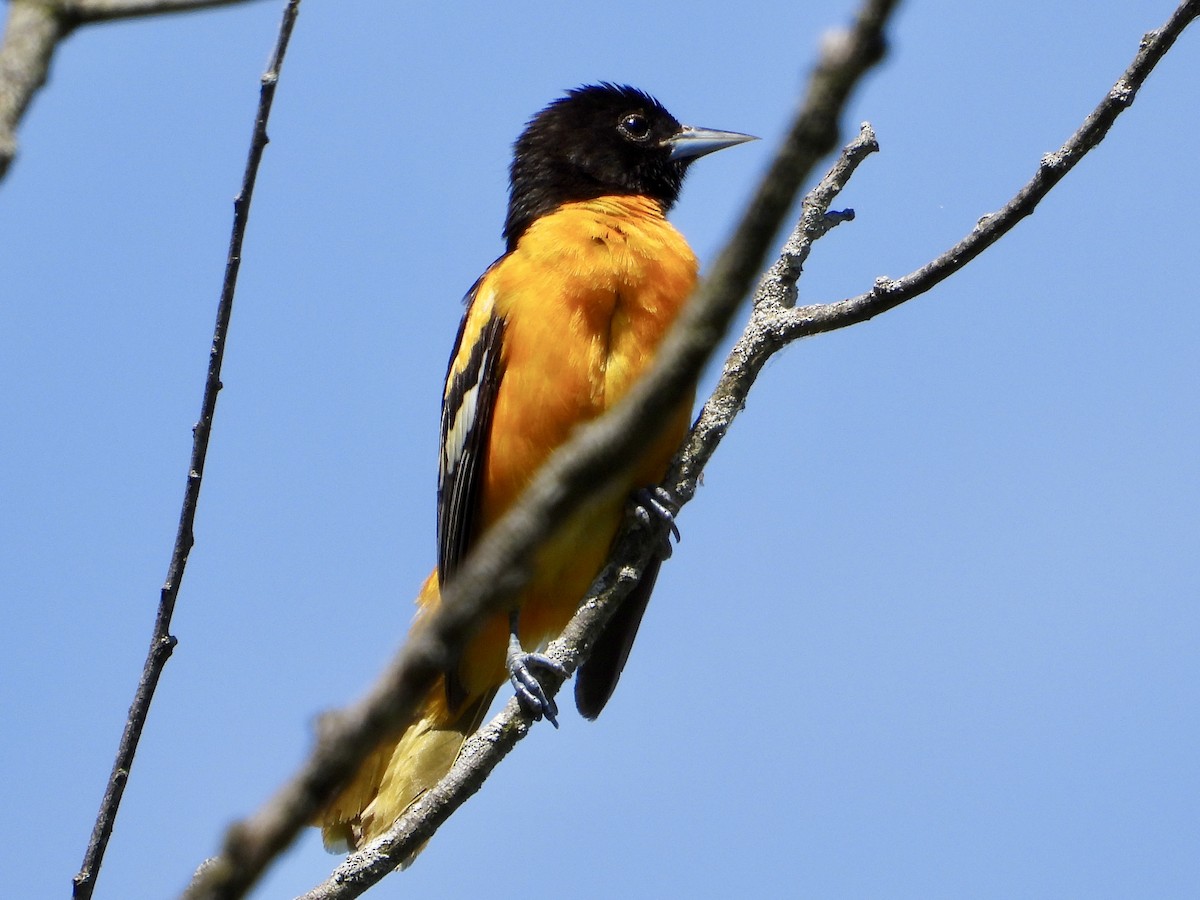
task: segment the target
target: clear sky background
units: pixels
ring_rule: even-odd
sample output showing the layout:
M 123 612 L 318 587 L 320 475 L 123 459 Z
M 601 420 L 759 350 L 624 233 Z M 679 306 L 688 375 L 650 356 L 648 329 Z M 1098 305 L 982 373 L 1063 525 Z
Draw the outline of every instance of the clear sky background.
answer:
M 931 294 L 862 326 L 795 344 L 770 363 L 680 521 L 684 539 L 664 572 L 619 692 L 596 725 L 566 713 L 561 731 L 539 726 L 408 870 L 372 895 L 451 898 L 566 889 L 573 897 L 1183 897 L 1200 893 L 1200 443 L 1196 221 L 1200 30 L 1186 33 L 1103 144 L 1013 234 Z M 441 382 L 466 288 L 499 252 L 510 144 L 528 117 L 567 87 L 606 78 L 653 91 L 680 120 L 764 137 L 696 164 L 673 220 L 710 261 L 778 142 L 825 29 L 846 21 L 850 3 L 308 3 L 304 5 L 278 94 L 251 222 L 191 561 L 173 626 L 180 643 L 164 674 L 99 884 L 98 898 L 171 897 L 216 846 L 225 823 L 258 807 L 309 751 L 315 715 L 359 695 L 402 639 L 417 586 L 434 563 L 435 455 Z M 175 529 L 228 236 L 262 72 L 282 6 L 269 1 L 195 15 L 86 29 L 68 40 L 21 131 L 20 157 L 0 192 L 0 554 L 4 636 L 0 667 L 0 895 L 65 897 L 82 855 L 144 655 Z M 818 244 L 801 285 L 802 303 L 838 299 L 927 262 L 1003 203 L 1074 130 L 1130 62 L 1142 33 L 1166 20 L 1172 0 L 1097 5 L 1079 0 L 907 4 L 894 23 L 891 55 L 854 98 L 845 132 L 869 118 L 882 144 L 839 201 L 859 216 Z M 335 863 L 310 830 L 263 882 L 257 897 L 289 897 L 318 883 Z

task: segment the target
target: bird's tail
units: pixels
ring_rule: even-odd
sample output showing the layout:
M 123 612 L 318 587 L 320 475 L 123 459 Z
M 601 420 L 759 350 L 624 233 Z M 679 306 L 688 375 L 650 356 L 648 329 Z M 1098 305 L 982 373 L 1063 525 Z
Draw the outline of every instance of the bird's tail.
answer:
M 325 846 L 334 853 L 356 849 L 387 831 L 409 806 L 441 779 L 453 765 L 466 738 L 476 730 L 494 695 L 494 691 L 472 700 L 453 713 L 447 711 L 443 684 L 439 678 L 420 716 L 397 739 L 389 740 L 372 752 L 348 786 L 321 812 L 319 821 Z
M 432 686 L 416 719 L 397 735 L 385 741 L 370 754 L 351 781 L 317 818 L 326 848 L 336 853 L 356 849 L 387 831 L 409 806 L 441 779 L 453 765 L 466 738 L 477 729 L 496 692 L 496 687 L 471 696 L 453 710 L 449 709 L 445 679 L 440 676 Z M 425 585 L 418 600 L 424 615 L 440 602 L 435 575 Z

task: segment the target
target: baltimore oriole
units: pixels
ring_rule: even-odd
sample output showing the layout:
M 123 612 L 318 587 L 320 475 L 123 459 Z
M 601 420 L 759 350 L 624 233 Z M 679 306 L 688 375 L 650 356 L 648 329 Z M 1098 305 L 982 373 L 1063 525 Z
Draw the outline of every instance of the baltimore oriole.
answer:
M 438 501 L 438 564 L 419 592 L 417 622 L 440 602 L 440 587 L 455 571 L 477 537 L 506 511 L 550 454 L 583 422 L 593 419 L 619 400 L 648 365 L 695 284 L 699 264 L 683 237 L 664 217 L 678 196 L 687 167 L 696 157 L 752 139 L 747 135 L 682 126 L 657 100 L 631 87 L 602 84 L 574 89 L 533 117 L 516 143 L 510 173 L 510 199 L 503 231 L 507 251 L 471 287 L 446 377 L 442 409 Z M 528 651 L 560 633 L 605 560 L 632 491 L 659 483 L 689 424 L 694 392 L 687 393 L 617 482 L 575 515 L 535 556 L 532 579 L 514 600 L 511 612 L 486 622 L 428 696 L 419 719 L 372 754 L 349 785 L 321 816 L 323 836 L 331 850 L 358 846 L 386 831 L 411 803 L 446 773 L 501 685 L 510 678 L 527 708 L 554 721 L 557 709 L 532 672 L 553 662 Z M 576 705 L 586 718 L 596 718 L 614 689 L 637 631 L 658 571 L 654 562 L 604 632 L 576 680 Z

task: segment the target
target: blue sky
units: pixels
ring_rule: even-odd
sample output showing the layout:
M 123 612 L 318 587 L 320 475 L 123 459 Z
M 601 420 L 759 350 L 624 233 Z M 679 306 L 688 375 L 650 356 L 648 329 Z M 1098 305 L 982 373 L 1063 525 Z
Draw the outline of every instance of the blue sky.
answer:
M 619 692 L 596 725 L 566 714 L 560 732 L 540 726 L 409 870 L 386 881 L 373 896 L 481 897 L 502 883 L 537 891 L 569 879 L 575 897 L 1183 897 L 1200 886 L 1200 507 L 1195 129 L 1200 103 L 1200 32 L 1185 33 L 1107 140 L 1011 236 L 932 293 L 863 326 L 797 343 L 771 362 L 680 521 L 684 540 L 665 569 Z M 405 633 L 416 588 L 434 561 L 434 478 L 440 384 L 466 287 L 500 251 L 509 147 L 527 117 L 567 87 L 605 78 L 651 90 L 682 120 L 765 138 L 695 165 L 673 220 L 710 261 L 780 136 L 824 29 L 844 21 L 850 4 L 611 3 L 600 5 L 510 3 L 414 9 L 384 2 L 305 3 L 282 78 L 251 222 L 196 535 L 173 629 L 181 642 L 165 672 L 96 896 L 169 897 L 215 847 L 224 824 L 258 806 L 305 756 L 316 714 L 359 695 Z M 21 131 L 20 158 L 0 191 L 1 564 L 3 597 L 0 894 L 61 897 L 78 866 L 142 660 L 175 529 L 236 189 L 280 3 L 270 3 L 80 31 L 67 42 Z M 1017 3 L 908 5 L 896 19 L 891 56 L 854 98 L 846 129 L 869 118 L 882 143 L 839 202 L 859 215 L 818 244 L 801 285 L 802 303 L 836 299 L 919 267 L 1003 203 L 1096 104 L 1172 4 Z M 256 896 L 285 898 L 316 884 L 334 863 L 310 832 L 269 875 Z

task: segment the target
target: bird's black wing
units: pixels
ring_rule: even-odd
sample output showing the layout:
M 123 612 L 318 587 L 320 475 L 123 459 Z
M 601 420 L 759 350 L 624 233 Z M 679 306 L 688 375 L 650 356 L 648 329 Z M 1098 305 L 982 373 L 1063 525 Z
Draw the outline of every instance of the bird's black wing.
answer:
M 437 515 L 439 585 L 451 577 L 465 557 L 478 533 L 479 498 L 495 402 L 500 383 L 504 320 L 493 314 L 489 316 L 475 337 L 465 361 L 456 366 L 469 321 L 482 312 L 474 309 L 487 276 L 486 272 L 467 294 L 467 309 L 458 333 L 447 374 L 442 410 Z

